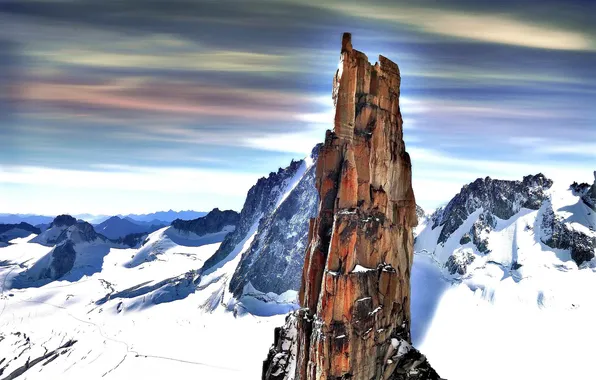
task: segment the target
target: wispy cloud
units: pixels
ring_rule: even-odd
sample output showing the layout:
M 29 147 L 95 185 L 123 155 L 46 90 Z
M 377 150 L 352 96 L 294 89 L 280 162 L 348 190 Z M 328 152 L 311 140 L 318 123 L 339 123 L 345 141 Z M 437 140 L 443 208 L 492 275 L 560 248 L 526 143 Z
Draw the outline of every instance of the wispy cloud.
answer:
M 156 69 L 225 72 L 263 73 L 267 74 L 289 72 L 302 72 L 304 68 L 295 64 L 291 56 L 279 54 L 268 54 L 245 51 L 227 51 L 181 52 L 171 56 L 154 54 L 142 54 L 92 51 L 86 50 L 60 50 L 51 52 L 31 53 L 34 58 L 47 60 L 55 63 L 113 68 L 133 68 L 141 70 Z
M 554 141 L 540 137 L 524 137 L 520 138 L 512 138 L 508 140 L 511 145 L 518 146 L 538 154 L 559 156 L 560 155 L 570 155 L 579 157 L 592 158 L 596 157 L 596 143 L 590 142 L 568 141 L 560 140 Z M 594 169 L 596 169 L 596 161 L 594 164 Z
M 405 138 L 414 163 L 414 181 L 418 201 L 446 201 L 466 183 L 483 176 L 514 179 L 537 172 L 579 181 L 583 172 L 591 176 L 594 155 L 592 106 L 596 88 L 592 73 L 595 63 L 593 5 L 573 1 L 560 12 L 560 4 L 544 0 L 539 9 L 527 2 L 494 3 L 453 0 L 421 0 L 416 2 L 381 0 L 364 3 L 356 0 L 275 0 L 198 2 L 185 0 L 106 2 L 102 0 L 5 0 L 0 10 L 0 43 L 4 48 L 0 63 L 0 87 L 11 91 L 0 91 L 0 138 L 7 142 L 0 151 L 2 198 L 39 212 L 51 203 L 71 204 L 77 198 L 81 209 L 91 206 L 91 198 L 110 206 L 152 208 L 178 201 L 181 207 L 225 206 L 232 198 L 238 206 L 250 181 L 239 173 L 266 173 L 308 153 L 314 144 L 324 139 L 324 130 L 332 126 L 331 79 L 336 69 L 341 32 L 353 31 L 355 46 L 373 58 L 378 52 L 396 61 L 402 70 L 401 112 L 404 116 Z M 122 191 L 134 199 L 120 200 Z M 53 191 L 55 201 L 43 201 Z M 540 136 L 536 141 L 522 140 L 530 136 Z
M 555 25 L 543 25 L 515 18 L 505 14 L 487 14 L 432 8 L 420 8 L 399 4 L 388 6 L 359 3 L 340 2 L 320 3 L 320 6 L 333 9 L 355 17 L 399 23 L 421 31 L 459 39 L 544 49 L 563 50 L 590 51 L 596 50 L 596 44 L 593 36 L 579 31 L 567 30 Z
M 189 193 L 199 196 L 203 194 L 214 194 L 243 196 L 254 183 L 259 176 L 258 174 L 174 167 L 138 167 L 126 165 L 95 165 L 95 168 L 104 170 L 71 170 L 32 166 L 3 166 L 0 171 L 0 183 L 9 184 L 24 184 L 37 186 L 42 189 L 47 186 L 54 187 L 88 189 L 101 189 L 145 191 L 161 191 L 165 193 Z M 205 186 L 205 184 L 216 184 L 219 186 Z
M 297 118 L 300 107 L 304 107 L 308 103 L 308 97 L 304 95 L 293 95 L 285 92 L 247 89 L 213 89 L 202 87 L 189 88 L 188 86 L 163 83 L 155 83 L 148 86 L 131 86 L 126 88 L 121 85 L 101 85 L 95 86 L 87 85 L 33 82 L 20 84 L 22 89 L 18 94 L 23 100 L 51 102 L 58 104 L 76 104 L 130 111 L 190 115 L 197 115 L 233 118 L 267 120 L 285 120 Z

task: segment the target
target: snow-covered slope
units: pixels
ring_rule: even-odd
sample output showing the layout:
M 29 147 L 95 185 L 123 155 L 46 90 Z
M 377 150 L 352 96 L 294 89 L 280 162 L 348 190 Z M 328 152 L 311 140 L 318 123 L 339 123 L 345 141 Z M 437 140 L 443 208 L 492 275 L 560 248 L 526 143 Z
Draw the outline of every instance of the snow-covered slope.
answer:
M 175 378 L 193 376 L 206 379 L 258 378 L 268 350 L 273 329 L 283 323 L 285 313 L 296 308 L 296 279 L 300 276 L 303 251 L 298 245 L 306 238 L 309 213 L 303 207 L 316 205 L 311 177 L 313 161 L 310 157 L 259 181 L 249 194 L 237 227 L 227 225 L 220 231 L 200 235 L 184 228 L 187 223 L 163 228 L 139 239 L 136 248 L 126 248 L 96 233 L 89 224 L 61 215 L 48 229 L 37 236 L 11 240 L 11 245 L 0 250 L 0 281 L 2 293 L 0 301 L 0 362 L 0 378 L 21 373 L 32 379 L 80 379 Z M 292 253 L 268 269 L 251 265 L 238 266 L 240 262 L 256 262 L 263 258 L 275 261 L 279 252 L 290 247 Z M 235 275 L 242 281 L 249 279 L 235 297 L 230 290 L 230 282 Z M 253 285 L 251 279 L 259 285 L 277 281 L 278 289 L 289 289 L 275 293 L 264 287 L 265 292 Z M 282 236 L 287 239 L 280 245 L 273 241 Z M 272 241 L 272 246 L 260 245 L 262 241 Z
M 21 222 L 17 224 L 0 224 L 0 247 L 3 247 L 9 245 L 11 240 L 18 238 L 23 238 L 28 236 L 32 234 L 38 234 L 42 231 L 40 229 L 29 224 L 24 222 Z
M 19 374 L 26 379 L 142 379 L 185 378 L 192 374 L 198 378 L 219 379 L 256 378 L 268 348 L 270 332 L 284 317 L 235 319 L 225 308 L 202 309 L 202 305 L 211 303 L 211 292 L 205 291 L 206 285 L 198 286 L 200 280 L 197 275 L 205 260 L 215 252 L 220 243 L 198 246 L 181 246 L 168 239 L 166 227 L 151 234 L 141 249 L 109 248 L 97 270 L 78 279 L 64 279 L 22 288 L 13 287 L 15 280 L 28 272 L 54 248 L 31 242 L 34 235 L 24 239 L 15 239 L 0 252 L 0 378 L 13 378 Z
M 227 307 L 237 313 L 249 312 L 258 315 L 269 315 L 290 310 L 296 308 L 296 296 L 300 283 L 305 244 L 308 232 L 308 219 L 314 215 L 318 203 L 314 183 L 314 165 L 318 152 L 318 145 L 306 160 L 294 161 L 288 167 L 259 180 L 249 191 L 236 230 L 228 235 L 218 250 L 205 264 L 202 270 L 202 284 L 208 283 L 213 290 L 213 300 L 220 298 Z
M 443 209 L 422 220 L 417 232 L 415 247 L 416 252 L 412 275 L 412 333 L 414 342 L 429 358 L 439 373 L 448 378 L 463 379 L 592 378 L 591 353 L 586 349 L 596 337 L 596 332 L 591 326 L 596 315 L 596 299 L 592 290 L 596 288 L 596 261 L 594 257 L 596 219 L 594 211 L 582 200 L 582 195 L 565 184 L 553 183 L 540 175 L 527 177 L 522 181 L 501 181 L 481 179 L 467 186 Z

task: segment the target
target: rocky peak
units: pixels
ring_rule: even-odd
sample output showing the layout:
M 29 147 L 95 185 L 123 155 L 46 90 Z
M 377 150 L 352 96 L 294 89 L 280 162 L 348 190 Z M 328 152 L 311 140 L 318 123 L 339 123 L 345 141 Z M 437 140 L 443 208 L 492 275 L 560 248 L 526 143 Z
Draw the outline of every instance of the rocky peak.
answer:
M 306 170 L 294 188 L 280 204 L 274 212 L 262 218 L 257 232 L 248 250 L 244 253 L 234 274 L 230 281 L 230 291 L 239 299 L 245 292 L 245 288 L 249 283 L 257 292 L 281 294 L 289 290 L 299 290 L 306 246 L 308 242 L 309 219 L 317 215 L 318 197 L 315 187 L 315 165 L 310 165 Z M 318 144 L 311 152 L 310 158 L 315 162 L 322 144 Z
M 206 271 L 213 267 L 230 255 L 238 245 L 242 241 L 247 238 L 255 232 L 261 218 L 268 216 L 275 210 L 280 196 L 282 195 L 289 180 L 295 176 L 301 165 L 305 162 L 302 160 L 296 161 L 292 160 L 289 166 L 285 168 L 281 168 L 276 172 L 271 172 L 268 177 L 261 177 L 254 186 L 249 190 L 244 204 L 235 230 L 227 235 L 218 249 L 205 263 L 202 270 Z
M 228 210 L 222 211 L 217 208 L 215 208 L 205 216 L 192 220 L 187 220 L 177 219 L 172 222 L 172 227 L 180 231 L 191 232 L 201 236 L 222 231 L 225 226 L 236 226 L 240 218 L 240 214 L 232 210 Z
M 574 193 L 576 195 L 580 196 L 583 202 L 589 207 L 596 212 L 596 171 L 594 171 L 594 175 L 595 179 L 593 184 L 591 186 L 587 183 L 583 183 L 579 184 L 575 181 L 570 187 Z
M 54 227 L 65 227 L 63 226 L 69 227 L 75 224 L 77 221 L 75 218 L 69 215 L 64 214 L 62 215 L 58 215 L 53 221 L 50 225 L 49 228 Z
M 438 378 L 423 356 L 410 347 L 410 273 L 413 257 L 413 228 L 417 225 L 416 206 L 411 183 L 411 165 L 402 136 L 402 121 L 399 105 L 400 74 L 396 64 L 381 56 L 378 63 L 371 65 L 365 54 L 352 48 L 350 33 L 344 33 L 339 68 L 334 78 L 333 97 L 335 108 L 334 130 L 327 132 L 317 160 L 315 184 L 320 198 L 318 217 L 311 220 L 299 299 L 302 308 L 276 335 L 277 339 L 264 366 L 264 379 L 377 379 Z M 413 356 L 406 360 L 406 352 Z
M 464 185 L 460 192 L 450 201 L 444 209 L 433 217 L 434 222 L 433 229 L 439 226 L 443 227 L 439 237 L 438 243 L 444 243 L 452 233 L 457 230 L 470 214 L 481 208 L 486 213 L 485 218 L 489 222 L 494 216 L 504 220 L 508 219 L 524 208 L 538 210 L 547 196 L 546 192 L 554 182 L 541 174 L 525 176 L 522 181 L 496 180 L 487 177 L 483 179 L 479 178 L 468 185 Z
M 0 234 L 14 229 L 18 229 L 36 234 L 37 234 L 41 233 L 40 229 L 29 224 L 25 222 L 21 222 L 17 224 L 0 224 Z
M 91 242 L 101 237 L 96 233 L 95 229 L 90 223 L 83 221 L 77 221 L 76 224 L 70 227 L 64 232 L 70 232 L 70 239 L 73 239 L 75 243 L 86 242 Z
M 418 220 L 420 220 L 426 217 L 426 215 L 425 210 L 421 207 L 417 205 L 416 206 L 416 213 Z

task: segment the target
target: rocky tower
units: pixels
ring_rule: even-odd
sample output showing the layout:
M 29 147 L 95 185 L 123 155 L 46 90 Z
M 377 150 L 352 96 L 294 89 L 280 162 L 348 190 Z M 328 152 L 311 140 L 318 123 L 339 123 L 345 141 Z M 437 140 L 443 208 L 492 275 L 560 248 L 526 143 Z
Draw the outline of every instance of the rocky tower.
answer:
M 411 183 L 411 163 L 402 138 L 403 133 L 399 102 L 400 73 L 396 64 L 381 55 L 374 66 L 369 63 L 366 55 L 352 48 L 351 35 L 347 32 L 343 36 L 340 64 L 334 79 L 333 96 L 335 107 L 334 130 L 328 131 L 317 162 L 316 185 L 320 198 L 319 216 L 311 221 L 299 301 L 302 307 L 296 318 L 288 321 L 297 327 L 294 358 L 265 364 L 264 379 L 282 379 L 280 367 L 292 360 L 296 361 L 295 378 L 303 380 L 350 379 L 379 379 L 400 378 L 395 370 L 406 367 L 404 355 L 412 350 L 410 344 L 410 274 L 413 258 L 413 227 L 417 226 L 416 205 Z M 278 341 L 292 335 L 283 330 L 276 333 Z M 269 359 L 284 350 L 281 343 L 279 351 L 273 348 Z M 417 353 L 415 361 L 424 362 L 424 357 Z

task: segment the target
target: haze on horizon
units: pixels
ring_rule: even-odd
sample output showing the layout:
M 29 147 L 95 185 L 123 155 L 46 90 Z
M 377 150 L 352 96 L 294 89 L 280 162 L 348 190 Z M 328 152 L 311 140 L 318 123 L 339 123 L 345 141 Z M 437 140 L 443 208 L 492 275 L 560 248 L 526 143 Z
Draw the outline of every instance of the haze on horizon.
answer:
M 401 109 L 404 120 L 404 138 L 413 162 L 414 188 L 418 203 L 429 210 L 450 199 L 463 185 L 479 177 L 514 179 L 541 172 L 559 182 L 593 181 L 596 159 L 596 77 L 593 71 L 596 66 L 596 3 L 588 0 L 528 2 L 481 2 L 464 0 L 401 2 L 263 0 L 248 2 L 225 0 L 216 2 L 179 0 L 156 2 L 130 0 L 107 3 L 100 0 L 6 0 L 0 3 L 0 159 L 0 213 L 70 214 L 112 214 L 145 213 L 169 209 L 208 211 L 213 208 L 241 210 L 248 189 L 261 177 L 307 155 L 332 124 L 331 84 L 338 63 L 341 33 L 352 32 L 354 42 L 373 62 L 379 53 L 398 63 L 402 74 Z

